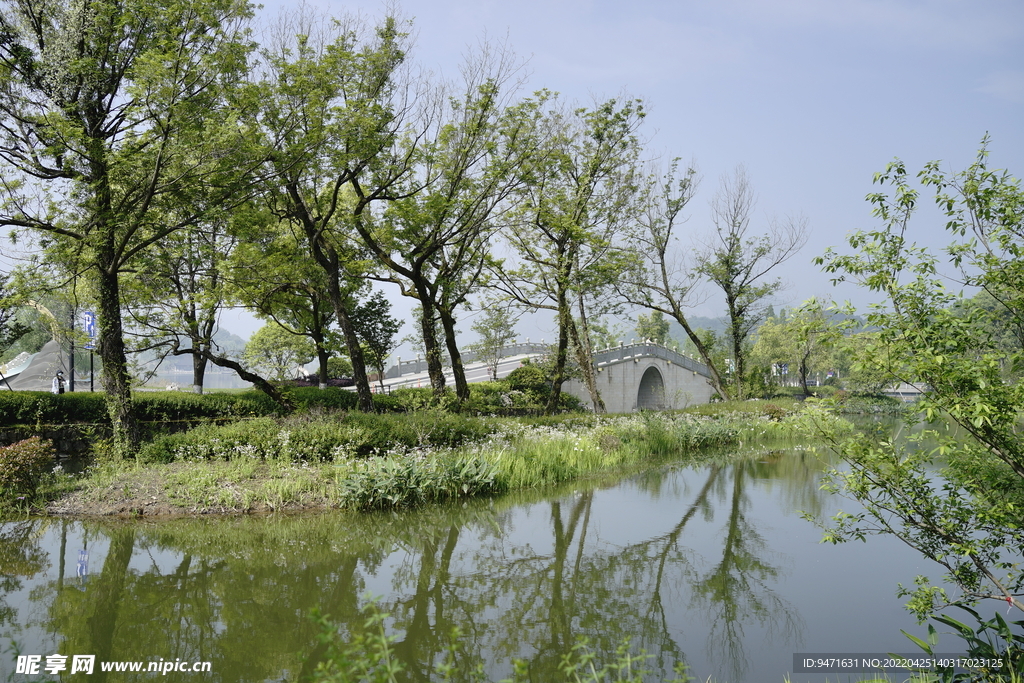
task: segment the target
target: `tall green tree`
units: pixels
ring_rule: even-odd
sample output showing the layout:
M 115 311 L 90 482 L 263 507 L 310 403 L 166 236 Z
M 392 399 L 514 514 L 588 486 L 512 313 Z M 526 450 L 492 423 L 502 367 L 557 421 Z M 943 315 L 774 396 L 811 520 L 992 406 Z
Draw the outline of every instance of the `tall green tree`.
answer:
M 30 331 L 26 325 L 15 318 L 17 311 L 16 300 L 6 287 L 7 277 L 0 274 L 0 353 L 7 350 L 11 345 Z
M 311 361 L 315 356 L 315 348 L 307 335 L 299 334 L 275 323 L 268 323 L 255 332 L 247 344 L 243 356 L 245 363 L 263 375 L 268 375 L 275 381 L 282 381 L 293 378 L 295 369 Z
M 135 351 L 155 349 L 164 354 L 190 355 L 192 360 L 193 390 L 201 395 L 210 356 L 218 349 L 213 337 L 218 330 L 221 311 L 230 303 L 231 295 L 226 266 L 239 240 L 228 231 L 229 216 L 211 216 L 186 230 L 177 231 L 166 237 L 137 259 L 137 265 L 126 279 L 124 290 L 134 305 L 127 308 L 127 330 L 135 339 Z
M 507 306 L 503 306 L 500 302 L 490 302 L 483 305 L 480 317 L 472 324 L 471 329 L 478 334 L 478 340 L 470 347 L 476 354 L 477 360 L 483 360 L 486 364 L 492 380 L 497 381 L 498 366 L 502 357 L 502 351 L 516 338 L 515 321 Z
M 650 340 L 663 345 L 667 343 L 669 336 L 669 331 L 670 327 L 662 312 L 656 310 L 646 314 L 638 314 L 635 331 L 641 340 Z
M 989 170 L 984 146 L 972 166 L 956 174 L 941 171 L 937 162 L 926 164 L 915 183 L 903 162 L 894 161 L 874 179 L 883 188 L 868 196 L 881 227 L 849 236 L 852 255 L 829 250 L 819 261 L 840 281 L 854 281 L 883 300 L 866 318 L 875 333 L 870 339 L 870 355 L 894 382 L 905 382 L 926 388 L 918 407 L 925 423 L 920 442 L 906 446 L 892 442 L 878 443 L 863 437 L 833 441 L 849 466 L 829 473 L 830 487 L 862 502 L 863 512 L 838 515 L 826 538 L 837 542 L 876 533 L 894 535 L 948 571 L 945 578 L 959 589 L 955 597 L 920 576 L 908 607 L 922 617 L 952 602 L 967 604 L 990 598 L 1024 611 L 1024 518 L 1024 449 L 1018 424 L 1024 409 L 1024 385 L 1004 375 L 1002 364 L 1022 361 L 1022 348 L 1002 349 L 984 314 L 963 312 L 961 293 L 948 287 L 951 276 L 970 287 L 983 289 L 998 301 L 1004 316 L 1018 324 L 1024 321 L 1024 194 L 1019 181 L 1005 172 Z M 930 190 L 952 241 L 942 257 L 913 242 L 914 216 L 923 193 Z
M 328 360 L 340 352 L 344 345 L 338 332 L 333 329 L 335 314 L 324 269 L 307 257 L 311 250 L 302 232 L 293 231 L 288 223 L 280 223 L 264 215 L 255 219 L 229 265 L 229 276 L 234 297 L 261 317 L 271 321 L 294 335 L 307 337 L 313 344 L 318 365 L 319 388 L 326 388 L 329 375 Z M 252 267 L 255 262 L 261 264 L 258 269 Z
M 535 105 L 543 113 L 533 134 L 541 136 L 543 145 L 537 159 L 522 170 L 525 176 L 518 219 L 505 233 L 518 258 L 517 267 L 498 270 L 504 292 L 529 310 L 549 310 L 555 314 L 558 327 L 551 392 L 547 408 L 551 413 L 557 408 L 570 351 L 574 349 L 596 412 L 604 412 L 604 404 L 597 387 L 589 329 L 590 305 L 599 294 L 608 291 L 630 264 L 626 252 L 617 246 L 617 239 L 633 216 L 640 193 L 638 179 L 641 145 L 636 133 L 645 115 L 642 102 L 607 100 L 591 109 L 579 108 L 569 111 L 548 105 L 549 94 L 540 94 Z
M 695 195 L 700 179 L 697 169 L 692 164 L 680 175 L 678 161 L 674 161 L 662 176 L 647 178 L 648 191 L 641 209 L 627 236 L 635 256 L 635 267 L 626 271 L 618 287 L 619 293 L 628 303 L 670 316 L 683 328 L 689 343 L 709 369 L 710 383 L 721 397 L 730 395 L 726 384 L 724 359 L 718 352 L 716 334 L 691 326 L 687 311 L 698 299 L 699 280 L 694 263 L 687 261 L 677 247 L 679 231 L 686 218 L 683 212 Z
M 833 309 L 813 297 L 788 314 L 768 319 L 758 328 L 750 359 L 764 366 L 777 365 L 781 363 L 791 364 L 805 395 L 811 394 L 808 384 L 808 378 L 812 372 L 831 367 L 836 347 L 842 342 L 845 324 L 832 318 Z
M 0 224 L 32 232 L 44 247 L 55 241 L 73 243 L 94 282 L 98 300 L 99 350 L 104 366 L 103 379 L 116 442 L 127 453 L 138 447 L 139 431 L 133 410 L 123 334 L 121 277 L 139 255 L 174 233 L 199 222 L 209 207 L 230 202 L 243 161 L 227 151 L 245 143 L 225 105 L 224 90 L 245 74 L 251 45 L 244 28 L 251 14 L 250 4 L 236 0 L 178 0 L 159 4 L 141 0 L 72 0 L 45 2 L 7 0 L 0 11 L 0 159 L 4 180 L 0 185 Z
M 491 256 L 490 242 L 492 234 L 508 214 L 513 191 L 523 182 L 519 169 L 533 157 L 535 138 L 528 134 L 531 124 L 529 107 L 510 107 L 518 67 L 507 50 L 485 48 L 481 53 L 469 57 L 463 67 L 463 81 L 458 84 L 440 84 L 430 95 L 438 100 L 422 138 L 406 146 L 415 170 L 406 183 L 406 196 L 391 203 L 378 224 L 363 219 L 355 224 L 363 243 L 386 269 L 387 279 L 400 285 L 405 294 L 416 299 L 421 307 L 421 331 L 429 377 L 436 396 L 442 395 L 446 384 L 441 361 L 447 353 L 459 402 L 467 400 L 470 393 L 456 336 L 457 310 L 482 285 Z M 440 322 L 443 340 L 435 332 L 432 320 Z
M 772 273 L 799 250 L 806 241 L 806 227 L 800 221 L 772 222 L 765 233 L 752 235 L 750 225 L 755 199 L 745 170 L 738 168 L 732 177 L 723 178 L 721 188 L 711 203 L 714 230 L 697 259 L 696 272 L 706 277 L 721 290 L 725 300 L 729 322 L 728 330 L 734 367 L 733 378 L 733 396 L 743 398 L 747 367 L 748 341 L 751 333 L 765 318 L 770 298 L 781 290 L 785 283 Z
M 332 22 L 303 10 L 283 15 L 264 57 L 264 74 L 249 94 L 262 104 L 249 124 L 265 152 L 265 172 L 260 195 L 271 213 L 303 234 L 313 260 L 324 272 L 327 291 L 353 368 L 360 409 L 372 411 L 372 398 L 363 352 L 352 317 L 358 293 L 371 266 L 355 235 L 375 228 L 367 227 L 374 204 L 391 201 L 406 191 L 400 184 L 411 172 L 410 151 L 399 147 L 398 139 L 407 132 L 409 105 L 401 70 L 406 58 L 406 36 L 403 25 L 395 16 L 385 16 L 376 27 L 368 28 L 355 21 Z M 408 130 L 409 137 L 415 142 L 418 134 Z
M 397 344 L 396 336 L 402 325 L 401 321 L 391 315 L 391 304 L 382 292 L 377 291 L 357 306 L 354 312 L 354 323 L 367 360 L 376 371 L 379 385 L 382 391 L 386 361 Z

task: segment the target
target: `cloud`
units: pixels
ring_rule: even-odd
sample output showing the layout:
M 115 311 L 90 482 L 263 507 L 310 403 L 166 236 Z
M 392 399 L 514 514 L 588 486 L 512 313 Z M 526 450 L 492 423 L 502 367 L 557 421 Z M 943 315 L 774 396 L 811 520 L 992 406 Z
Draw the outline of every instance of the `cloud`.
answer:
M 1024 72 L 1018 71 L 998 71 L 990 74 L 984 79 L 983 85 L 976 90 L 994 97 L 1016 103 L 1024 102 Z

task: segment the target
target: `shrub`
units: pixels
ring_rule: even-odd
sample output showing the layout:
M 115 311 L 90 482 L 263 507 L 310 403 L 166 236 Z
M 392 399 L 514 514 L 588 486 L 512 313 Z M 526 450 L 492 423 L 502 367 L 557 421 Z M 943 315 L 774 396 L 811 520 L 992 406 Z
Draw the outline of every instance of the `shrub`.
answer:
M 298 410 L 308 410 L 312 408 L 319 408 L 329 410 L 355 410 L 358 405 L 358 397 L 355 391 L 350 391 L 337 387 L 329 387 L 322 389 L 315 387 L 301 387 L 290 389 L 288 393 Z
M 541 368 L 535 365 L 525 365 L 514 370 L 502 380 L 510 390 L 536 394 L 539 397 L 546 397 L 550 392 L 550 380 Z
M 35 436 L 4 447 L 0 447 L 0 492 L 5 492 L 9 497 L 18 494 L 33 495 L 42 476 L 52 468 L 55 457 L 55 452 L 51 443 Z
M 763 414 L 771 420 L 776 421 L 781 421 L 786 414 L 786 410 L 773 403 L 768 403 L 762 407 Z
M 482 439 L 495 430 L 495 426 L 486 421 L 435 410 L 403 415 L 350 412 L 338 419 L 327 419 L 317 416 L 299 415 L 280 420 L 266 417 L 223 425 L 205 424 L 183 433 L 161 435 L 142 448 L 139 459 L 145 462 L 171 462 L 177 460 L 229 460 L 241 458 L 330 461 L 341 455 L 348 457 L 364 457 L 383 454 L 393 449 L 405 450 L 421 448 L 453 448 Z
M 0 391 L 0 424 L 12 425 L 21 424 L 59 424 L 71 422 L 105 422 L 109 420 L 104 396 L 99 393 L 69 393 L 58 395 L 40 391 Z

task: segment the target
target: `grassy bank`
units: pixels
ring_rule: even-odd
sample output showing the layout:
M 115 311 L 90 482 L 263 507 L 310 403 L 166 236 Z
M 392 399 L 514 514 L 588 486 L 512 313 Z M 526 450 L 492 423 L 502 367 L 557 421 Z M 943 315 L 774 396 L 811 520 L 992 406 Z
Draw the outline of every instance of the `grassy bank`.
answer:
M 434 410 L 380 415 L 344 412 L 274 418 L 259 417 L 224 425 L 205 424 L 186 432 L 162 435 L 145 446 L 137 460 L 116 462 L 99 459 L 82 473 L 50 472 L 41 477 L 34 496 L 8 497 L 8 505 L 22 510 L 63 514 L 161 515 L 336 508 L 359 510 L 390 509 L 550 485 L 664 459 L 693 457 L 725 447 L 795 436 L 799 411 L 762 409 L 756 412 L 724 411 L 714 416 L 689 413 L 647 413 L 619 416 L 570 415 L 553 418 L 495 418 L 471 417 Z

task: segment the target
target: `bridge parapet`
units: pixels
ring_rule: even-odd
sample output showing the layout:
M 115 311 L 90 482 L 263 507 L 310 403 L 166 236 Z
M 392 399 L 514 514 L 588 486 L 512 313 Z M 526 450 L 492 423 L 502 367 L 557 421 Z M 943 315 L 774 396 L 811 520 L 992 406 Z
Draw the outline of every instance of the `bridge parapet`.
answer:
M 397 363 L 385 371 L 385 379 L 390 379 L 409 374 L 423 373 L 427 371 L 427 364 L 425 359 L 418 357 L 416 359 L 406 360 L 399 358 Z M 508 345 L 503 348 L 500 353 L 501 358 L 523 355 L 541 355 L 549 352 L 549 344 L 525 341 Z M 483 361 L 476 352 L 466 351 L 461 354 L 464 364 Z
M 595 364 L 599 367 L 636 358 L 651 357 L 664 359 L 710 379 L 710 372 L 706 365 L 674 350 L 653 342 L 642 342 L 640 343 L 624 344 L 597 352 L 594 354 Z

